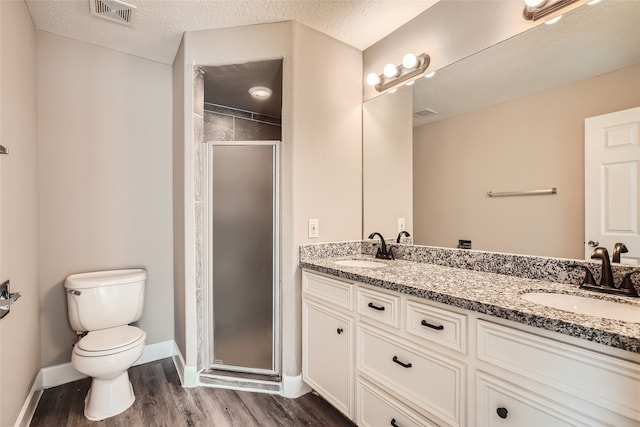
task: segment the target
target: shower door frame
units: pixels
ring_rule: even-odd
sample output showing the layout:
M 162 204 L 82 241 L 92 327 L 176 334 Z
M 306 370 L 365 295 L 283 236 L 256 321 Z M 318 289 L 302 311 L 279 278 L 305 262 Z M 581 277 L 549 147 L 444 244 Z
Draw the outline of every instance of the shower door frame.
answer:
M 231 372 L 276 376 L 281 376 L 281 349 L 280 278 L 280 147 L 281 141 L 265 140 L 257 141 L 206 141 L 205 159 L 203 172 L 204 182 L 204 192 L 206 199 L 203 223 L 203 231 L 206 242 L 206 249 L 204 254 L 203 273 L 208 283 L 203 288 L 203 297 L 204 311 L 207 317 L 204 327 L 205 333 L 203 338 L 206 351 L 204 358 L 204 368 Z M 213 246 L 212 221 L 212 188 L 211 181 L 213 177 L 211 168 L 213 151 L 213 146 L 272 146 L 273 162 L 272 166 L 273 192 L 273 220 L 272 295 L 272 365 L 271 370 L 214 363 L 214 336 L 215 332 L 213 302 L 213 272 L 210 256 Z

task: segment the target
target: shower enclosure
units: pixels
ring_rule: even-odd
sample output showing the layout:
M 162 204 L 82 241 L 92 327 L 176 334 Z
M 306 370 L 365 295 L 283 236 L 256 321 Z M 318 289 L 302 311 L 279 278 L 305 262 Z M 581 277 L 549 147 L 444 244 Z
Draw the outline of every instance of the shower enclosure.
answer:
M 236 142 L 209 142 L 210 234 L 210 278 L 213 300 L 211 307 L 212 351 L 211 368 L 274 375 L 278 374 L 277 353 L 278 327 L 278 203 L 278 141 L 250 142 Z

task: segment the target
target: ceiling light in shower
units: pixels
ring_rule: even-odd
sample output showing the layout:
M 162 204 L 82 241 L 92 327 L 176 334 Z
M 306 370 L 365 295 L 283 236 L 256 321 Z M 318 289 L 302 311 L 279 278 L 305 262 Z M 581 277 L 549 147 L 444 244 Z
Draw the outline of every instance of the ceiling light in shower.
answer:
M 256 87 L 251 87 L 248 92 L 255 98 L 261 100 L 265 100 L 269 98 L 272 94 L 273 93 L 271 89 L 266 87 L 260 86 L 254 86 Z

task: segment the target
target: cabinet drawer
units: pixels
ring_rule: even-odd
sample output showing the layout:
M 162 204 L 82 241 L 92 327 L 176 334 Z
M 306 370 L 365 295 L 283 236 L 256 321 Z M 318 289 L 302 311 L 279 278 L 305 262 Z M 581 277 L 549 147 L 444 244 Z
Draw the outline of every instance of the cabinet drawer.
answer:
M 522 376 L 555 388 L 569 395 L 575 396 L 629 418 L 640 419 L 640 366 L 636 364 L 514 329 L 482 320 L 478 320 L 477 356 L 479 360 L 487 362 Z
M 407 331 L 411 334 L 426 340 L 449 348 L 464 354 L 466 354 L 467 330 L 467 316 L 438 308 L 414 301 L 408 300 L 406 303 L 406 325 Z
M 373 386 L 358 380 L 357 387 L 357 400 L 356 407 L 358 408 L 357 421 L 358 426 L 365 427 L 438 427 L 437 424 L 432 423 L 405 406 L 394 399 L 388 396 Z
M 358 288 L 358 313 L 362 316 L 396 328 L 399 328 L 399 323 L 400 297 L 362 288 Z
M 459 426 L 463 424 L 463 410 L 465 406 L 464 391 L 465 365 L 452 360 L 447 360 L 442 356 L 435 353 L 410 349 L 402 343 L 365 327 L 361 325 L 358 329 L 358 362 L 357 366 L 361 373 L 393 392 L 394 396 L 413 406 L 421 407 L 447 425 Z
M 484 373 L 477 372 L 477 427 L 564 427 L 575 426 L 594 427 L 603 425 L 590 418 L 586 418 L 579 414 L 543 397 L 497 379 Z
M 302 288 L 304 293 L 321 299 L 331 303 L 332 305 L 344 308 L 348 310 L 353 310 L 353 291 L 354 285 L 350 283 L 338 280 L 304 271 L 302 281 Z

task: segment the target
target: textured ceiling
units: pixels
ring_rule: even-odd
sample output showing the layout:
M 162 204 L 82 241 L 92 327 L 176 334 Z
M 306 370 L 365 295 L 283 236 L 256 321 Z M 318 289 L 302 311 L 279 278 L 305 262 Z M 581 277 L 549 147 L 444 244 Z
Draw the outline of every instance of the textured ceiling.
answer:
M 319 0 L 312 1 L 298 0 L 124 0 L 135 7 L 131 26 L 115 23 L 90 15 L 89 0 L 26 0 L 37 29 L 116 50 L 168 64 L 172 63 L 179 45 L 183 32 L 239 26 L 288 20 L 295 20 L 344 42 L 361 50 L 365 49 L 395 30 L 437 2 L 437 0 Z

